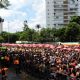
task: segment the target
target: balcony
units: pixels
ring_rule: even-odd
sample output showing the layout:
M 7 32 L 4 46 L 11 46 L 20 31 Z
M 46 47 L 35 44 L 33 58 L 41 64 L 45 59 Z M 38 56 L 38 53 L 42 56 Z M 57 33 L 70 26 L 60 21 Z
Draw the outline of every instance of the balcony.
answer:
M 63 11 L 68 11 L 68 7 L 66 10 L 64 7 Z
M 68 4 L 68 0 L 66 0 L 62 2 L 64 3 L 62 4 Z
M 64 20 L 64 22 L 66 25 L 69 21 L 70 20 Z
M 64 12 L 64 15 L 68 15 L 68 12 Z
M 64 19 L 68 19 L 68 16 L 64 16 Z

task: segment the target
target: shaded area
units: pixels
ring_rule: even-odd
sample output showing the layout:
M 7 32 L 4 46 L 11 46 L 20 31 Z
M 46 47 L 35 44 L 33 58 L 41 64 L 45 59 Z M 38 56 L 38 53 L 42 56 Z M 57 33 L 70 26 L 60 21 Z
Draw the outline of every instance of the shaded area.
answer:
M 8 80 L 40 80 L 29 75 L 24 72 L 19 73 L 21 74 L 16 74 L 14 70 L 15 69 L 9 69 L 6 71 L 7 79 Z M 2 80 L 2 77 L 1 79 L 2 75 L 0 73 L 0 80 Z

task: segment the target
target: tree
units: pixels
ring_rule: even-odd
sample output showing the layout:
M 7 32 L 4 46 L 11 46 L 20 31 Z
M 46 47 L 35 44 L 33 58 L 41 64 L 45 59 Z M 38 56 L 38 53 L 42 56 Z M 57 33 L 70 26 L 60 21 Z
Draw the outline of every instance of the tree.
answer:
M 75 22 L 80 25 L 80 16 L 74 16 L 72 17 L 71 18 L 70 23 L 73 22 Z
M 80 25 L 75 22 L 70 22 L 66 28 L 65 33 L 65 35 L 66 41 L 73 42 L 77 41 L 77 36 L 79 35 L 80 31 Z
M 54 38 L 56 30 L 57 29 L 51 28 L 47 27 L 49 28 L 42 28 L 40 32 L 40 36 L 41 42 L 54 42 Z
M 32 36 L 34 32 L 32 29 L 28 28 L 27 29 L 27 30 L 22 32 L 20 36 L 20 39 L 18 40 L 28 41 L 32 41 Z
M 15 33 L 10 33 L 9 36 L 9 43 L 15 43 L 18 39 L 18 35 Z
M 4 39 L 1 35 L 0 37 L 0 42 L 1 44 L 4 40 Z
M 59 40 L 59 41 L 64 42 L 65 42 L 65 38 L 66 40 L 65 35 L 65 29 L 67 28 L 63 27 L 65 28 L 61 28 L 57 30 L 55 34 Z
M 33 35 L 32 33 L 32 41 L 35 42 L 40 42 L 40 36 L 38 32 L 37 31 L 34 31 Z
M 24 24 L 23 31 L 27 31 L 28 27 L 27 19 L 26 21 L 25 19 Z
M 7 9 L 7 8 L 10 4 L 8 0 L 0 0 L 0 8 L 3 8 Z
M 36 27 L 38 30 L 41 28 L 40 24 L 37 24 Z
M 4 18 L 3 20 L 0 16 L 0 22 L 4 22 Z
M 0 35 L 4 38 L 4 42 L 8 42 L 9 38 L 9 35 L 10 33 L 4 31 L 4 33 L 3 31 Z

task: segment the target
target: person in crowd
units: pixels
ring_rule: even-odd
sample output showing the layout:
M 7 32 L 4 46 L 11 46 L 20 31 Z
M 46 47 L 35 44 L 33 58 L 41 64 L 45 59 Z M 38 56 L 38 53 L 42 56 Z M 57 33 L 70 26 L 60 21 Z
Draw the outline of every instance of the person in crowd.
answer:
M 80 79 L 80 67 L 76 68 L 77 65 L 80 64 L 80 52 L 76 51 L 75 52 L 75 47 L 77 46 L 68 46 L 68 48 L 71 48 L 69 50 L 62 45 L 62 48 L 56 48 L 59 46 L 57 45 L 56 44 L 54 49 L 53 49 L 42 47 L 43 48 L 38 47 L 34 48 L 36 47 L 32 48 L 33 47 L 25 48 L 21 47 L 23 48 L 15 47 L 16 48 L 9 47 L 11 48 L 7 49 L 7 53 L 9 54 L 4 55 L 6 56 L 0 55 L 1 57 L 1 59 L 3 63 L 1 63 L 3 67 L 6 60 L 7 64 L 6 64 L 7 66 L 11 64 L 9 63 L 12 62 L 14 63 L 10 65 L 14 65 L 15 67 L 16 72 L 17 74 L 20 73 L 21 70 L 24 70 L 26 73 L 26 71 L 33 75 L 37 76 L 38 77 L 45 78 L 43 79 L 48 80 L 52 78 L 55 80 L 75 80 Z M 2 58 L 3 57 L 5 58 Z
M 17 57 L 15 57 L 14 61 L 13 59 L 14 63 L 13 61 L 16 72 L 16 74 L 19 74 L 20 72 L 20 67 L 19 63 L 20 65 L 19 58 Z

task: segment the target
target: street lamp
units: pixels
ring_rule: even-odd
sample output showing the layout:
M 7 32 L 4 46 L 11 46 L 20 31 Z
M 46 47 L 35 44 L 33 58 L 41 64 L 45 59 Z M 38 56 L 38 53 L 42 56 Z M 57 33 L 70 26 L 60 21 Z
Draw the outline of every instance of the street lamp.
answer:
M 8 44 L 10 42 L 9 37 L 10 39 L 9 32 L 9 21 L 8 24 Z

